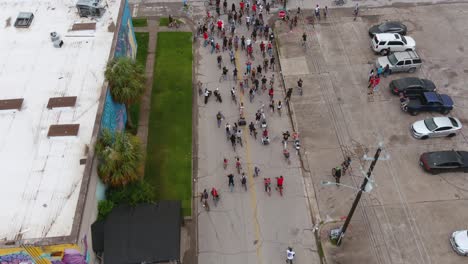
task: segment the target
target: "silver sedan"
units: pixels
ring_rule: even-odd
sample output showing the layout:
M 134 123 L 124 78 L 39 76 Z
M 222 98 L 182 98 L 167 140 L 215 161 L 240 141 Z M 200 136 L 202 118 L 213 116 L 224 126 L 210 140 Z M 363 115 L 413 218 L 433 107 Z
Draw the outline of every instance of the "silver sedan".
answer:
M 427 119 L 418 121 L 414 123 L 411 127 L 411 131 L 414 137 L 420 139 L 426 139 L 430 137 L 452 137 L 456 135 L 462 127 L 462 125 L 458 118 L 450 117 L 433 117 Z

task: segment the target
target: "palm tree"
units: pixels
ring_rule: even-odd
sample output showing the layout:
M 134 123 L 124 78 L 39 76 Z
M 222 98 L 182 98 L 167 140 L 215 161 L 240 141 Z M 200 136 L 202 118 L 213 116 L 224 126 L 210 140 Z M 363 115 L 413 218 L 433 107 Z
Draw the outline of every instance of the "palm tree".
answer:
M 104 129 L 102 134 L 96 144 L 96 152 L 100 161 L 98 167 L 98 174 L 104 183 L 114 187 L 121 187 L 138 180 L 143 168 L 143 150 L 139 138 L 127 132 L 117 132 L 113 135 L 109 130 Z
M 132 104 L 140 100 L 145 90 L 145 85 L 146 79 L 143 67 L 130 58 L 126 57 L 121 57 L 112 60 L 108 63 L 105 72 L 105 76 L 109 83 L 111 95 L 116 102 L 124 104 L 127 108 Z M 130 126 L 133 125 L 128 114 L 128 122 Z

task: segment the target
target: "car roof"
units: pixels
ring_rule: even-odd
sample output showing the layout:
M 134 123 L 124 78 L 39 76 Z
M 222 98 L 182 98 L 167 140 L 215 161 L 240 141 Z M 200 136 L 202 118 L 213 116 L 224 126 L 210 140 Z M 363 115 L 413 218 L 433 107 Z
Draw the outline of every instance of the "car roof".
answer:
M 400 61 L 406 59 L 419 59 L 419 56 L 416 51 L 404 51 L 400 52 L 394 52 L 393 55 Z
M 456 151 L 453 150 L 449 151 L 442 151 L 430 152 L 429 154 L 430 158 L 429 162 L 432 163 L 439 164 L 456 161 L 461 161 L 460 158 L 459 154 L 463 154 L 464 153 L 459 153 Z
M 434 122 L 437 126 L 438 127 L 453 127 L 453 125 L 449 117 L 434 117 L 432 118 Z
M 408 87 L 409 86 L 418 85 L 422 85 L 423 82 L 422 79 L 421 79 L 417 77 L 404 77 L 406 78 L 402 78 L 394 80 L 392 81 L 402 86 Z
M 378 33 L 380 34 L 376 34 L 378 40 L 381 41 L 402 40 L 400 34 L 396 33 Z
M 385 21 L 387 22 L 383 22 L 382 24 L 386 24 L 389 25 L 402 27 L 404 26 L 401 22 L 397 21 Z
M 442 101 L 439 95 L 440 94 L 438 94 L 434 92 L 424 92 L 424 96 L 428 102 L 440 102 Z

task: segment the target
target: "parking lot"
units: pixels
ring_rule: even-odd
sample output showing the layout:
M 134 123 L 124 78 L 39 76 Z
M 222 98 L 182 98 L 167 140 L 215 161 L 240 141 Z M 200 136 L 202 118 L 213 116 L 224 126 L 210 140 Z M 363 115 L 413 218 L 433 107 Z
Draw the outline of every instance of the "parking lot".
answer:
M 338 220 L 347 214 L 354 198 L 355 191 L 351 188 L 321 185 L 321 181 L 334 181 L 330 169 L 340 164 L 347 155 L 352 157 L 351 174 L 341 178 L 343 184 L 358 187 L 362 181 L 361 169 L 367 171 L 370 162 L 363 159 L 363 155 L 372 156 L 380 143 L 384 150 L 372 176 L 376 183 L 372 192 L 363 196 L 341 247 L 337 249 L 326 244 L 335 263 L 465 263 L 467 259 L 459 256 L 452 250 L 448 240 L 452 231 L 468 228 L 468 173 L 448 173 L 433 175 L 424 172 L 418 165 L 419 156 L 422 152 L 451 149 L 468 150 L 466 127 L 456 137 L 419 140 L 413 139 L 408 128 L 413 122 L 432 116 L 441 116 L 436 113 L 421 113 L 415 117 L 401 111 L 399 98 L 390 93 L 388 85 L 391 80 L 411 76 L 430 79 L 436 84 L 439 93 L 450 95 L 456 104 L 450 115 L 459 118 L 464 125 L 468 126 L 468 57 L 464 51 L 468 46 L 468 4 L 448 4 L 444 5 L 403 6 L 362 10 L 360 16 L 354 22 L 351 9 L 331 10 L 328 17 L 313 28 L 309 25 L 297 28 L 291 32 L 283 25 L 276 26 L 280 44 L 280 58 L 287 87 L 293 87 L 299 78 L 304 79 L 304 96 L 293 95 L 293 108 L 304 148 L 304 164 L 306 177 L 310 176 L 322 220 Z M 408 35 L 415 39 L 417 51 L 423 61 L 422 68 L 412 74 L 404 73 L 393 74 L 381 80 L 380 89 L 373 95 L 367 95 L 368 74 L 378 56 L 372 52 L 367 31 L 370 26 L 386 20 L 400 20 L 408 26 Z M 308 33 L 310 42 L 305 55 L 299 41 L 304 29 Z

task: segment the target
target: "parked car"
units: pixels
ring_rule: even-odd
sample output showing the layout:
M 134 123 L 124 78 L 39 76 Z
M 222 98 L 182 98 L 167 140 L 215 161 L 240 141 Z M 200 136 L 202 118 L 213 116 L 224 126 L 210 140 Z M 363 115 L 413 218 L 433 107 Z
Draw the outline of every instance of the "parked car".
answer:
M 431 117 L 433 118 L 428 118 L 424 120 L 420 120 L 415 122 L 411 127 L 411 131 L 414 137 L 420 139 L 426 139 L 432 137 L 453 137 L 459 132 L 462 127 L 462 125 L 458 118 L 450 117 Z
M 401 52 L 396 52 L 384 57 L 377 58 L 376 63 L 377 68 L 381 66 L 384 67 L 389 64 L 390 73 L 401 72 L 410 72 L 410 73 L 414 72 L 421 67 L 422 61 L 416 51 L 405 51 Z
M 450 242 L 452 246 L 452 247 L 457 254 L 464 256 L 468 256 L 468 230 L 461 230 L 453 232 L 450 238 Z
M 449 151 L 444 151 L 428 152 L 421 154 L 420 159 L 420 166 L 426 171 L 433 174 L 437 174 L 443 172 L 458 172 L 456 171 L 468 172 L 468 151 L 459 151 L 451 150 Z
M 380 53 L 382 55 L 387 55 L 391 52 L 408 51 L 413 51 L 416 47 L 416 43 L 414 39 L 408 36 L 403 36 L 397 33 L 381 33 L 375 35 L 371 40 L 371 47 L 376 53 Z
M 402 93 L 406 96 L 410 97 L 415 96 L 419 96 L 425 92 L 435 92 L 436 88 L 435 84 L 431 81 L 427 79 L 422 79 L 415 77 L 407 77 L 405 78 L 397 79 L 390 82 L 389 86 L 390 90 L 393 94 L 398 95 Z
M 421 96 L 409 98 L 408 101 L 401 103 L 401 107 L 403 111 L 407 112 L 414 116 L 421 112 L 439 112 L 443 114 L 448 114 L 453 108 L 453 101 L 448 95 L 435 93 L 436 92 L 424 92 Z
M 373 25 L 369 30 L 369 34 L 372 38 L 375 34 L 384 33 L 398 33 L 401 35 L 406 35 L 407 31 L 407 27 L 403 23 L 396 21 L 387 21 L 377 25 Z

